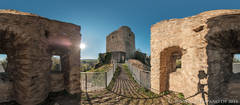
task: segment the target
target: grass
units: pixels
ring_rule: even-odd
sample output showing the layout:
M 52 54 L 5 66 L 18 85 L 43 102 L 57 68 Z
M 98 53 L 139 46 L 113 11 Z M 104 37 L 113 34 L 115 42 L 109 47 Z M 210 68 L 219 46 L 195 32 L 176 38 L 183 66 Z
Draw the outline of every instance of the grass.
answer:
M 159 95 L 154 93 L 148 89 L 145 88 L 141 86 L 142 87 L 138 88 L 137 92 L 141 93 L 149 97 L 157 97 L 161 95 Z M 126 64 L 122 64 L 123 69 L 126 71 L 130 79 L 132 80 L 137 84 L 138 84 L 133 77 L 129 69 L 128 70 L 128 65 Z
M 112 68 L 113 68 L 113 65 L 111 64 L 106 64 L 96 69 L 93 68 L 90 70 L 86 72 L 106 72 Z
M 109 90 L 111 90 L 113 88 L 114 84 L 116 81 L 116 80 L 120 73 L 120 71 L 119 67 L 117 67 L 113 77 L 108 87 L 106 88 Z
M 98 61 L 97 59 L 81 59 L 81 63 L 82 62 L 95 63 L 99 62 Z
M 185 99 L 184 96 L 184 94 L 182 93 L 178 93 L 177 97 L 180 99 Z

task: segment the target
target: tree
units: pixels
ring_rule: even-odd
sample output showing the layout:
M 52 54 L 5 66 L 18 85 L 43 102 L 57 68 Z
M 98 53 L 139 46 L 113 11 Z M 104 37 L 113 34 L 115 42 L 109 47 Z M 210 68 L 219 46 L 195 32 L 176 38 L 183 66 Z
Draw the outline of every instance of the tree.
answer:
M 52 65 L 51 70 L 56 71 L 61 71 L 61 68 L 60 65 L 61 67 L 60 62 L 60 58 L 56 57 L 52 57 Z
M 238 59 L 234 57 L 233 59 L 233 63 L 240 63 L 240 59 Z
M 5 71 L 7 68 L 7 63 L 8 63 L 7 59 L 3 59 L 5 60 L 1 60 L 0 63 L 4 69 Z

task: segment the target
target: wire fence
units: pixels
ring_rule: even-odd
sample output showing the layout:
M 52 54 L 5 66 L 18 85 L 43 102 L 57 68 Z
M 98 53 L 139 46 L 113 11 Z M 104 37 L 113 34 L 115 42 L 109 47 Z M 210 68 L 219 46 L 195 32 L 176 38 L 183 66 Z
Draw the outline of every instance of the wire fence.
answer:
M 240 63 L 233 63 L 233 73 L 240 73 Z
M 114 63 L 112 68 L 106 72 L 81 72 L 81 90 L 85 92 L 100 90 L 105 89 L 110 83 L 112 79 L 118 65 L 117 63 Z
M 150 91 L 151 87 L 151 83 L 150 79 L 151 73 L 152 72 L 148 71 L 138 68 L 131 64 L 132 63 L 127 62 L 128 66 L 128 68 L 130 71 L 135 81 L 139 84 L 145 88 L 149 89 Z

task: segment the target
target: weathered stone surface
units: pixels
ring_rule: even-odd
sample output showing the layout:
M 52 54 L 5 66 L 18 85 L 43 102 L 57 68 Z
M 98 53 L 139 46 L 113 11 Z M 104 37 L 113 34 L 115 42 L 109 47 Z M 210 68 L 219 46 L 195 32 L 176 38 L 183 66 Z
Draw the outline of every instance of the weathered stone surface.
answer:
M 65 89 L 64 82 L 64 76 L 63 72 L 59 72 L 55 71 L 57 72 L 51 72 L 50 75 L 50 79 L 51 85 L 50 83 L 51 87 L 50 85 L 51 89 L 51 92 L 57 92 L 61 91 Z
M 117 30 L 113 32 L 109 35 L 107 36 L 106 43 L 106 51 L 109 52 L 119 52 L 119 51 L 127 53 L 126 54 L 126 59 L 132 58 L 134 57 L 135 49 L 135 36 L 134 34 L 129 27 L 125 26 L 120 27 L 118 30 Z
M 187 97 L 189 101 L 197 104 L 198 105 L 204 104 L 203 101 L 204 97 L 208 101 L 216 100 L 221 99 L 227 99 L 233 96 L 238 97 L 240 94 L 238 90 L 236 94 L 230 94 L 230 92 L 224 92 L 229 86 L 231 87 L 233 85 L 228 85 L 231 80 L 230 78 L 235 75 L 232 71 L 232 61 L 233 57 L 232 54 L 235 53 L 240 52 L 240 10 L 216 10 L 202 13 L 195 16 L 185 18 L 181 19 L 173 19 L 162 21 L 156 24 L 151 27 L 151 81 L 152 91 L 157 93 L 162 92 L 166 90 L 170 90 L 184 93 L 185 97 Z M 174 70 L 173 66 L 175 61 L 171 56 L 176 52 L 181 55 L 182 66 L 180 70 Z M 235 82 L 234 85 L 240 85 L 239 82 Z M 239 87 L 234 87 L 234 89 L 240 89 Z M 204 77 L 205 73 L 207 74 L 207 77 Z
M 13 97 L 13 85 L 11 80 L 9 79 L 7 74 L 5 73 L 0 73 L 0 91 L 1 89 L 0 94 L 0 103 L 5 102 L 11 101 L 13 99 L 12 95 Z
M 80 31 L 80 27 L 73 24 L 60 22 L 58 21 L 52 20 L 28 13 L 21 12 L 12 10 L 0 10 L 0 53 L 4 53 L 8 55 L 8 66 L 6 71 L 9 75 L 10 79 L 13 80 L 13 86 L 14 94 L 13 99 L 17 101 L 19 104 L 26 105 L 34 105 L 39 103 L 45 99 L 48 95 L 51 90 L 50 79 L 51 57 L 53 55 L 60 55 L 62 63 L 62 68 L 64 75 L 64 88 L 70 93 L 75 93 L 80 92 L 80 51 L 79 46 L 81 38 Z

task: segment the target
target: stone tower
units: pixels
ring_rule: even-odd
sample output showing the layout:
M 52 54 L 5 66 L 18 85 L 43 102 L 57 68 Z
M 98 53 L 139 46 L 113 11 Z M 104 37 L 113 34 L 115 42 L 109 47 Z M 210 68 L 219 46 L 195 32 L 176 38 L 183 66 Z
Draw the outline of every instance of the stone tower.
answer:
M 116 52 L 121 51 L 126 53 L 126 59 L 132 58 L 134 57 L 135 49 L 135 36 L 134 34 L 128 26 L 123 26 L 121 27 L 117 30 L 113 32 L 109 35 L 107 36 L 106 45 L 106 51 L 109 52 Z

